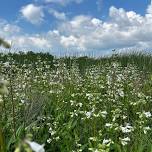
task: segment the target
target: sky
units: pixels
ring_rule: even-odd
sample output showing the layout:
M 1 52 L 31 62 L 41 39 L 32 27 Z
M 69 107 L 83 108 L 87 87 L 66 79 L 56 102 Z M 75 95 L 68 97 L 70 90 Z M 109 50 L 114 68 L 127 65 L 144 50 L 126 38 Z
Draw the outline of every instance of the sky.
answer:
M 38 51 L 49 52 L 53 54 L 88 54 L 90 53 L 98 55 L 105 55 L 111 53 L 111 50 L 115 49 L 122 52 L 128 50 L 152 50 L 152 4 L 151 0 L 1 0 L 0 9 L 0 36 L 12 43 L 12 50 L 19 51 L 28 51 L 30 50 L 38 52 Z

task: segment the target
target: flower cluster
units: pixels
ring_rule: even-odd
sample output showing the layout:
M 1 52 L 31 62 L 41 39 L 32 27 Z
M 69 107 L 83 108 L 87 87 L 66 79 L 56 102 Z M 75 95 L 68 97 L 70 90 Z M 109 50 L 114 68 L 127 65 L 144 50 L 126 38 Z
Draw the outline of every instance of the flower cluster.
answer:
M 7 91 L 7 84 L 5 80 L 0 81 L 0 94 L 7 94 L 9 95 L 2 97 L 5 102 L 3 109 L 8 109 L 1 113 L 3 122 L 8 133 L 8 141 L 15 129 L 16 133 L 16 136 L 21 136 L 21 130 L 26 134 L 32 134 L 34 139 L 33 140 L 39 143 L 45 143 L 45 145 L 38 145 L 34 142 L 26 142 L 34 149 L 42 149 L 44 152 L 44 148 L 49 151 L 61 151 L 74 152 L 89 151 L 98 152 L 121 151 L 139 151 L 135 148 L 146 138 L 152 140 L 149 136 L 151 132 L 152 122 L 151 108 L 152 104 L 152 95 L 149 91 L 151 88 L 150 77 L 142 71 L 139 70 L 135 65 L 131 64 L 127 66 L 123 66 L 119 63 L 115 61 L 111 63 L 91 65 L 82 70 L 78 62 L 71 59 L 68 63 L 62 59 L 54 59 L 52 67 L 50 61 L 45 61 L 40 58 L 35 62 L 29 62 L 25 60 L 22 64 L 17 62 L 11 58 L 7 62 L 1 61 L 0 70 L 6 80 L 11 80 Z M 14 109 L 12 110 L 11 102 L 14 104 Z M 12 124 L 12 118 L 15 122 L 14 127 Z M 147 144 L 146 142 L 141 145 Z

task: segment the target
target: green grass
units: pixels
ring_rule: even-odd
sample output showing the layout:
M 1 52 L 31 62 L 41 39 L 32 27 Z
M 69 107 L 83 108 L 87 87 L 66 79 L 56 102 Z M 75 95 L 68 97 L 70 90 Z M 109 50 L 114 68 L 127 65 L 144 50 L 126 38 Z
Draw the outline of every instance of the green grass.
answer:
M 1 142 L 0 150 L 3 152 L 7 151 L 12 152 L 16 149 L 17 150 L 30 152 L 29 146 L 25 144 L 25 138 L 40 144 L 44 143 L 46 152 L 86 152 L 90 151 L 97 152 L 152 152 L 152 109 L 152 56 L 148 55 L 135 53 L 126 55 L 114 55 L 111 57 L 98 58 L 98 59 L 86 57 L 72 57 L 56 58 L 48 54 L 28 52 L 27 54 L 22 53 L 18 54 L 0 54 L 0 69 L 2 77 L 9 82 L 8 90 L 9 94 L 1 96 L 0 109 L 0 113 L 1 117 L 0 122 L 0 144 Z

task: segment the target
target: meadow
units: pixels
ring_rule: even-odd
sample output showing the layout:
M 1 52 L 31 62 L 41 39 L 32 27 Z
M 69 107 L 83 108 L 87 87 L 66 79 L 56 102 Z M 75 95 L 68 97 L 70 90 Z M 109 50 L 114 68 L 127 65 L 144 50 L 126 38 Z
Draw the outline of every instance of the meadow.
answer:
M 35 152 L 66 152 L 152 152 L 152 64 L 152 55 L 132 53 L 134 54 L 119 55 L 115 54 L 110 57 L 97 58 L 81 57 L 69 57 L 57 58 L 48 54 L 30 52 L 26 53 L 16 53 L 0 54 L 0 71 L 1 75 L 0 88 L 0 140 L 0 152 L 32 152 L 32 148 Z M 35 144 L 37 148 L 33 149 Z

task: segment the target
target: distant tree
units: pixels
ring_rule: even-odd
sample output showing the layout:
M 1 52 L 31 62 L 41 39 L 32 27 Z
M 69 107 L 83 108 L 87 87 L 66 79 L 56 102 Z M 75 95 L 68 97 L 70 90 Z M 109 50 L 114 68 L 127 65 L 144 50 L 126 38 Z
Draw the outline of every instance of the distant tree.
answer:
M 3 39 L 1 37 L 0 39 L 0 46 L 3 46 L 5 48 L 11 48 L 11 45 Z

